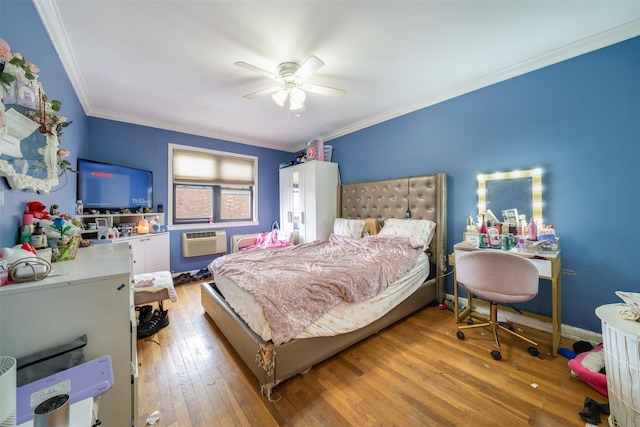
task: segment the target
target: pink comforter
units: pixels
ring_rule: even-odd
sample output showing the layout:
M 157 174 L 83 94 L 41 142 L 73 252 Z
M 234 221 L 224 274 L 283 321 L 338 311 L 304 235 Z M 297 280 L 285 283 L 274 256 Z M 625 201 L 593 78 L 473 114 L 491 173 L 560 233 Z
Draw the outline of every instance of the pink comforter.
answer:
M 252 295 L 263 308 L 265 316 L 270 325 L 273 343 L 277 346 L 289 341 L 335 306 L 343 302 L 354 303 L 363 301 L 379 294 L 393 282 L 403 276 L 414 267 L 421 250 L 412 247 L 408 239 L 393 237 L 372 236 L 358 240 L 332 234 L 329 239 L 278 249 L 255 250 L 235 253 L 215 259 L 208 268 L 217 276 L 224 276 Z

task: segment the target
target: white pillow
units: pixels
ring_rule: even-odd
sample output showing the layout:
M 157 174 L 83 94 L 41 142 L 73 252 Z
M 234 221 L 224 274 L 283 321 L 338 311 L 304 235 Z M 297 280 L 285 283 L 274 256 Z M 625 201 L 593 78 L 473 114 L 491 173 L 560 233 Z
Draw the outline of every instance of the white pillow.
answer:
M 408 237 L 410 240 L 413 247 L 416 248 L 420 247 L 426 250 L 433 238 L 433 230 L 437 227 L 435 223 L 429 220 L 397 219 L 392 218 L 385 220 L 384 225 L 378 236 L 391 236 Z
M 334 222 L 334 234 L 349 237 L 356 239 L 360 239 L 363 235 L 365 224 L 365 220 L 350 219 L 340 218 L 336 218 Z

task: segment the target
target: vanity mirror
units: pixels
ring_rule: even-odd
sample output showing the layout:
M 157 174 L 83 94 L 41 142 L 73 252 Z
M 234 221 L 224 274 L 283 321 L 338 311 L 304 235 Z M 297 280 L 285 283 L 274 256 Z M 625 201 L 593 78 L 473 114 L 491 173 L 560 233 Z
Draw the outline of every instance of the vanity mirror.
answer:
M 10 187 L 17 190 L 28 190 L 45 193 L 58 184 L 59 172 L 73 171 L 68 161 L 61 159 L 69 153 L 58 148 L 60 131 L 71 123 L 64 117 L 57 114 L 61 106 L 59 101 L 48 98 L 36 73 L 40 70 L 33 64 L 25 60 L 21 54 L 10 51 L 10 46 L 0 38 L 0 176 L 5 176 Z
M 58 184 L 58 179 L 56 158 L 57 146 L 57 137 L 40 133 L 37 129 L 33 130 L 28 121 L 38 127 L 37 123 L 33 122 L 11 104 L 5 104 L 7 109 L 4 114 L 4 124 L 8 129 L 7 134 L 0 136 L 0 176 L 5 176 L 10 187 L 17 190 L 28 190 L 45 193 Z
M 542 169 L 532 169 L 530 170 L 518 170 L 507 172 L 498 172 L 490 174 L 478 175 L 478 206 L 479 214 L 490 209 L 502 222 L 502 210 L 517 209 L 518 214 L 526 216 L 527 222 L 532 216 L 539 222 L 543 222 L 542 201 Z

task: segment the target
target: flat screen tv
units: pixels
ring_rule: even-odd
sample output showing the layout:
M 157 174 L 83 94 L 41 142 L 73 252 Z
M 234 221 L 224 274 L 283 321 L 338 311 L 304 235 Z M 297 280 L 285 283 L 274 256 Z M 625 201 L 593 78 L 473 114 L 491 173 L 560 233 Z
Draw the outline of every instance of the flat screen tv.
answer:
M 84 210 L 98 210 L 102 213 L 108 210 L 114 212 L 127 208 L 134 210 L 140 208 L 152 208 L 153 203 L 152 196 L 153 175 L 150 171 L 78 158 L 77 193 L 78 200 L 82 200 Z

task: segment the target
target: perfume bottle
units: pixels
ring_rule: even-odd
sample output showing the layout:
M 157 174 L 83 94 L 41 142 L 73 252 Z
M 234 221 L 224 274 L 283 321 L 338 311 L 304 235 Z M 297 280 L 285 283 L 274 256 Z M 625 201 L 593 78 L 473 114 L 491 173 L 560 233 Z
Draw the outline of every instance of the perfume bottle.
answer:
M 516 233 L 519 236 L 523 236 L 525 235 L 526 223 L 525 216 L 523 215 L 519 215 L 517 222 Z
M 466 223 L 466 228 L 467 232 L 474 232 L 476 231 L 476 227 L 475 223 L 471 214 L 469 212 Z
M 479 232 L 481 234 L 488 234 L 488 230 L 485 221 L 485 215 L 483 212 L 482 216 L 482 220 L 480 225 Z

